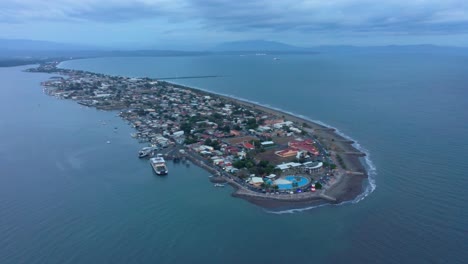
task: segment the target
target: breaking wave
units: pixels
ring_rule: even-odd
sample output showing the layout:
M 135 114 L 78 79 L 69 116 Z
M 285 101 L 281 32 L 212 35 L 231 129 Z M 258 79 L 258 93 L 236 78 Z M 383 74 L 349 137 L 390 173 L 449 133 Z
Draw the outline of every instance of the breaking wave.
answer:
M 376 167 L 370 158 L 371 155 L 369 151 L 358 143 L 358 142 L 351 137 L 343 133 L 338 129 L 321 121 L 312 119 L 306 116 L 289 111 L 266 104 L 236 96 L 234 95 L 216 92 L 198 87 L 175 82 L 171 81 L 170 83 L 176 84 L 210 93 L 228 97 L 245 102 L 254 104 L 265 107 L 298 117 L 308 121 L 313 122 L 326 127 L 334 129 L 336 133 L 346 139 L 355 142 L 351 145 L 358 150 L 366 154 L 363 164 L 368 174 L 367 183 L 363 192 L 354 199 L 337 204 L 325 204 L 312 206 L 303 208 L 299 208 L 291 209 L 280 211 L 271 211 L 267 210 L 267 212 L 276 214 L 280 214 L 295 213 L 309 210 L 320 207 L 329 205 L 334 206 L 339 206 L 347 204 L 356 204 L 364 199 L 375 190 L 377 186 L 376 181 L 377 169 Z
M 165 82 L 171 83 L 198 90 L 203 91 L 214 94 L 228 97 L 245 102 L 254 104 L 265 107 L 301 118 L 305 120 L 313 122 L 326 127 L 335 129 L 336 133 L 346 139 L 354 142 L 353 147 L 366 154 L 364 158 L 364 167 L 366 168 L 368 175 L 368 183 L 365 188 L 364 192 L 357 196 L 354 200 L 348 201 L 343 202 L 339 204 L 333 204 L 333 206 L 338 206 L 351 203 L 354 204 L 360 202 L 376 189 L 376 182 L 375 178 L 377 174 L 377 170 L 370 158 L 370 152 L 359 144 L 358 142 L 349 136 L 344 134 L 338 129 L 323 122 L 318 120 L 314 120 L 306 116 L 292 112 L 279 108 L 266 104 L 261 103 L 256 101 L 250 100 L 233 95 L 229 94 L 221 93 L 182 83 L 176 82 L 171 80 Z M 293 213 L 300 212 L 332 204 L 324 204 L 302 208 L 285 210 L 283 211 L 267 211 L 276 214 Z M 60 65 L 58 67 L 65 68 Z

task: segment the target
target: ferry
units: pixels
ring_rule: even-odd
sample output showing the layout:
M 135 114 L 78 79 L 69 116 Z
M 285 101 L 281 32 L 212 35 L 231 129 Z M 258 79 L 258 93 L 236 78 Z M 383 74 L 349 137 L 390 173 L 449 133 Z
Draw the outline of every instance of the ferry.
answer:
M 164 159 L 161 154 L 158 154 L 157 157 L 152 158 L 150 159 L 150 163 L 153 169 L 157 175 L 166 175 L 168 174 L 168 170 Z

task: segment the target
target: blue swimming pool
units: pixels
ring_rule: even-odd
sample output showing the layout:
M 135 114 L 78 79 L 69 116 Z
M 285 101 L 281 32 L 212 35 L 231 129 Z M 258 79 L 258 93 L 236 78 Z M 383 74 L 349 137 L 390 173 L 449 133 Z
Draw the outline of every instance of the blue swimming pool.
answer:
M 276 181 L 279 188 L 279 190 L 287 190 L 295 188 L 302 187 L 308 184 L 309 183 L 309 179 L 305 177 L 299 176 L 286 176 Z M 297 182 L 297 186 L 295 187 L 293 187 L 293 183 L 296 182 Z

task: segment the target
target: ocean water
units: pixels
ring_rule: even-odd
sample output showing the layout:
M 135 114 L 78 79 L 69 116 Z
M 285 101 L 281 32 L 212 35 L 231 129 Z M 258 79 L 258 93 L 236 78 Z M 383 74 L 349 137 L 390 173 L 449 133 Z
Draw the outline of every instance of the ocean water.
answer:
M 155 177 L 148 163 L 135 157 L 141 145 L 129 136 L 133 130 L 113 112 L 104 112 L 82 107 L 72 101 L 60 100 L 43 95 L 39 82 L 49 75 L 20 72 L 26 67 L 0 68 L 0 171 L 0 263 L 277 263 L 281 262 L 352 263 L 464 263 L 468 257 L 468 195 L 466 191 L 468 162 L 465 156 L 468 149 L 468 54 L 355 54 L 283 55 L 276 61 L 270 56 L 218 56 L 151 58 L 99 58 L 64 62 L 60 66 L 118 75 L 160 77 L 204 75 L 223 75 L 218 78 L 173 80 L 176 82 L 269 105 L 329 124 L 355 140 L 369 154 L 373 183 L 367 185 L 372 192 L 359 202 L 340 205 L 272 213 L 230 196 L 230 188 L 213 188 L 207 179 L 208 173 L 197 167 L 169 164 L 169 177 Z

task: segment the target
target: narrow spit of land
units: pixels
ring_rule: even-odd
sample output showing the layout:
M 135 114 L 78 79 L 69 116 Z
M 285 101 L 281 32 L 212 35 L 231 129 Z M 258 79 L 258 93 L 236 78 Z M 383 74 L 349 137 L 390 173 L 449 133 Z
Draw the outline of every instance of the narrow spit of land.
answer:
M 356 198 L 363 190 L 363 182 L 368 176 L 361 159 L 366 155 L 355 148 L 352 141 L 348 140 L 337 134 L 335 130 L 291 114 L 242 100 L 149 78 L 132 78 L 100 74 L 89 72 L 58 68 L 58 62 L 42 64 L 27 71 L 34 72 L 43 72 L 61 75 L 42 83 L 45 92 L 59 98 L 76 100 L 79 104 L 104 110 L 120 110 L 120 116 L 131 124 L 137 131 L 132 136 L 162 150 L 168 158 L 189 160 L 213 174 L 212 181 L 228 183 L 236 189 L 233 195 L 266 208 L 297 207 L 328 203 L 338 203 Z

